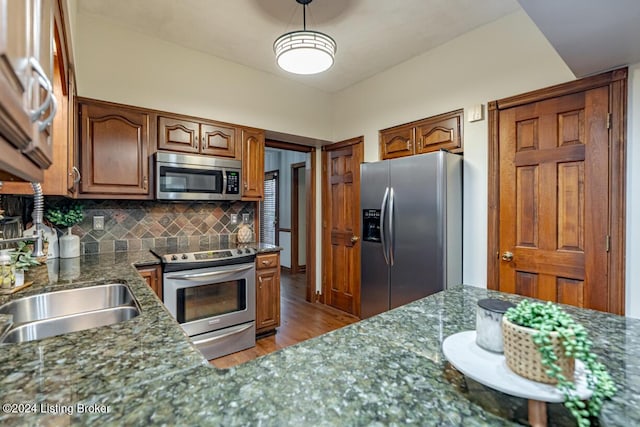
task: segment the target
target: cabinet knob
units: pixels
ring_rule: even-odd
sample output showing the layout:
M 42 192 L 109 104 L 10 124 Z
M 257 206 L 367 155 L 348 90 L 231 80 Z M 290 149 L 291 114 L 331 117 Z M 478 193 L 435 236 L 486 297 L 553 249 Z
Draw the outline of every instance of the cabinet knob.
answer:
M 248 185 L 245 181 L 244 186 L 245 191 L 247 188 L 248 190 Z
M 146 190 L 147 190 L 148 184 L 148 177 L 146 176 L 144 176 L 143 181 L 143 189 Z

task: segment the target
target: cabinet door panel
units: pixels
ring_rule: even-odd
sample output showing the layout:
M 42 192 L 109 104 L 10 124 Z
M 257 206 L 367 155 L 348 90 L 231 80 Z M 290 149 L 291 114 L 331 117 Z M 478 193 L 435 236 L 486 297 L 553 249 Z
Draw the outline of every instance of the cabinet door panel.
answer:
M 380 131 L 380 158 L 384 160 L 393 158 L 402 157 L 414 154 L 414 128 L 409 126 L 404 127 L 393 128 Z
M 416 150 L 416 154 L 425 153 L 445 149 L 454 152 L 462 151 L 462 145 L 461 132 L 463 116 L 461 109 L 457 112 L 448 113 L 422 122 L 416 127 L 416 139 L 417 143 Z
M 149 115 L 143 112 L 105 106 L 91 105 L 82 105 L 81 113 L 82 117 L 82 171 L 81 192 L 86 193 L 98 193 L 136 195 L 149 195 L 148 175 Z
M 31 49 L 33 61 L 31 65 L 32 70 L 28 93 L 29 110 L 37 112 L 40 106 L 49 105 L 32 124 L 32 141 L 24 152 L 29 158 L 41 168 L 46 169 L 51 165 L 53 157 L 52 124 L 58 108 L 59 99 L 55 98 L 53 91 L 53 12 L 51 0 L 33 0 L 32 5 L 32 19 L 31 23 L 33 32 L 31 43 Z
M 163 117 L 159 117 L 158 134 L 158 148 L 161 150 L 168 150 L 189 153 L 199 153 L 199 124 L 194 122 Z
M 236 145 L 235 128 L 208 124 L 201 124 L 201 136 L 202 142 L 201 149 L 201 153 L 218 156 L 225 157 L 235 158 L 236 154 Z
M 242 164 L 243 168 L 242 173 L 243 189 L 242 196 L 243 200 L 259 200 L 263 198 L 264 194 L 264 132 L 259 130 L 251 129 L 242 129 Z
M 280 281 L 279 268 L 258 270 L 257 276 L 256 317 L 256 331 L 261 332 L 274 329 L 280 325 Z

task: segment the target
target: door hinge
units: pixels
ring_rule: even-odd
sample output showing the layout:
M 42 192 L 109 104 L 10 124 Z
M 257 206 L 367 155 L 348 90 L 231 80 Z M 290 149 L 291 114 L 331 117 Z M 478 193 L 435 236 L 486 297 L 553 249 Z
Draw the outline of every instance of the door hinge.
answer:
M 607 118 L 606 125 L 607 129 L 610 129 L 611 123 L 611 115 L 612 117 L 611 113 L 607 113 Z
M 609 252 L 611 247 L 611 237 L 612 236 L 608 235 L 606 237 L 606 252 Z

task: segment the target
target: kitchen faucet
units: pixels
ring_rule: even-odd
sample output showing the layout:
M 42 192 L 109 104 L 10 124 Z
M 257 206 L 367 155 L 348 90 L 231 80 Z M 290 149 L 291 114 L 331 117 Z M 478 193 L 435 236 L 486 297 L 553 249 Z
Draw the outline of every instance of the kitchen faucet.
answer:
M 8 239 L 0 239 L 0 243 L 8 243 L 29 240 L 35 240 L 33 254 L 34 257 L 41 257 L 45 255 L 43 250 L 44 244 L 44 237 L 42 225 L 43 225 L 43 208 L 44 202 L 42 189 L 40 182 L 31 182 L 34 192 L 34 207 L 32 215 L 35 228 L 35 234 L 31 236 L 26 236 Z M 0 189 L 2 188 L 3 182 L 0 180 Z

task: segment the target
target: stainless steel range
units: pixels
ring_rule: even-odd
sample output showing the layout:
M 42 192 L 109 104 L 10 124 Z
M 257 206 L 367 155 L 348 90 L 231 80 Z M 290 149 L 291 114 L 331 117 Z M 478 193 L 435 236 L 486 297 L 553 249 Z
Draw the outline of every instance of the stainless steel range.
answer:
M 212 359 L 255 346 L 255 262 L 256 250 L 252 248 L 233 248 L 191 252 L 184 252 L 168 248 L 151 250 L 161 258 L 163 266 L 163 286 L 164 304 L 191 338 L 194 343 L 207 359 Z

